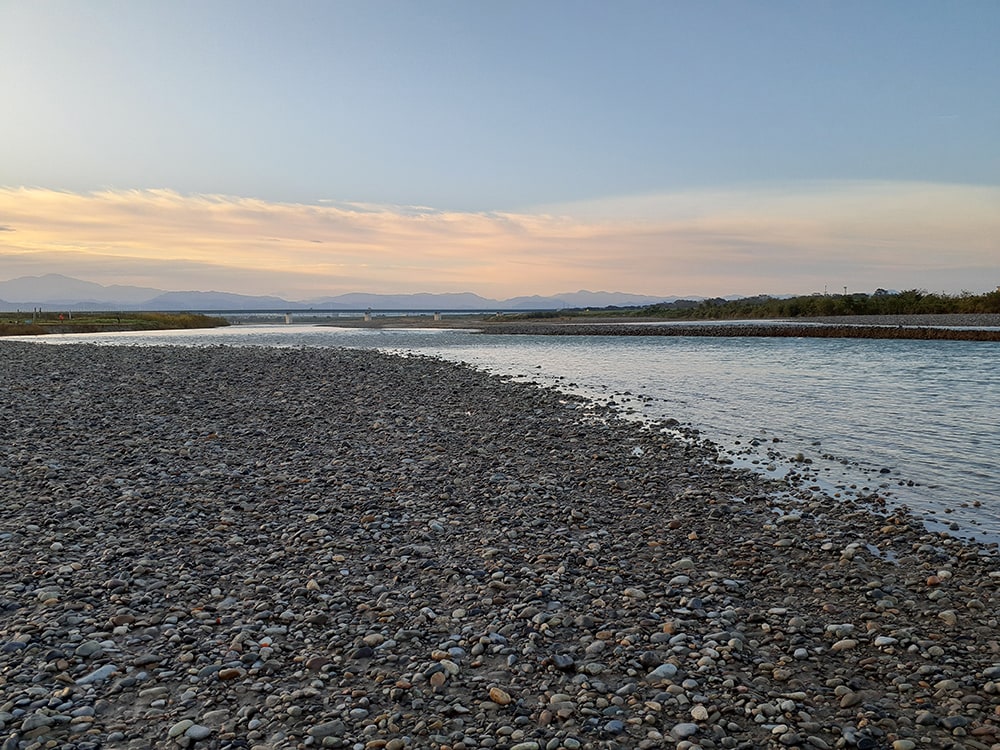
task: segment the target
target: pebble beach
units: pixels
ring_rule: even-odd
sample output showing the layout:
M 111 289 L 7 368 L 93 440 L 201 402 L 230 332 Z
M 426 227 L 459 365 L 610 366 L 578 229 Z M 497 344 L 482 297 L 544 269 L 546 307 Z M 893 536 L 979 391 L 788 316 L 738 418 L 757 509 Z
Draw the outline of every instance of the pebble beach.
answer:
M 132 748 L 309 748 L 474 750 L 801 748 L 1000 750 L 1000 555 L 996 549 L 927 530 L 902 509 L 886 509 L 877 498 L 839 497 L 734 469 L 711 442 L 678 433 L 675 425 L 640 424 L 576 397 L 431 358 L 334 349 L 53 346 L 0 340 L 0 750 Z

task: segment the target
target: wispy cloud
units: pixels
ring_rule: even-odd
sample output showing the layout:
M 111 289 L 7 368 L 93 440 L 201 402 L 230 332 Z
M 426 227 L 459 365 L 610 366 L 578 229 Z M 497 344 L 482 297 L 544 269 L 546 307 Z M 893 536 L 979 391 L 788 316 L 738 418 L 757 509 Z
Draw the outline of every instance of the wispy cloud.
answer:
M 827 284 L 832 288 L 920 287 L 947 291 L 992 289 L 1000 280 L 996 260 L 1000 255 L 1000 188 L 916 183 L 818 183 L 631 197 L 547 207 L 525 213 L 460 213 L 415 206 L 384 206 L 325 201 L 313 205 L 269 202 L 231 196 L 179 194 L 169 190 L 111 191 L 81 194 L 35 188 L 0 188 L 0 274 L 6 278 L 55 271 L 103 283 L 128 283 L 175 289 L 211 289 L 301 298 L 350 291 L 473 291 L 499 297 L 587 288 L 663 294 L 710 294 L 813 291 Z

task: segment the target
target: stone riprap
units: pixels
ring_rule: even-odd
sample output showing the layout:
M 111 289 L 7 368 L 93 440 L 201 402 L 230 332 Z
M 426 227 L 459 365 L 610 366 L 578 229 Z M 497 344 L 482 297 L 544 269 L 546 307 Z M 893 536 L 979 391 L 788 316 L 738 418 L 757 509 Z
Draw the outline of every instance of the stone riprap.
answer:
M 498 748 L 528 750 L 563 748 L 1000 748 L 1000 571 L 996 551 L 927 532 L 904 514 L 874 515 L 857 499 L 832 498 L 727 469 L 712 445 L 627 421 L 571 397 L 435 360 L 330 349 L 141 348 L 0 344 L 0 748 Z

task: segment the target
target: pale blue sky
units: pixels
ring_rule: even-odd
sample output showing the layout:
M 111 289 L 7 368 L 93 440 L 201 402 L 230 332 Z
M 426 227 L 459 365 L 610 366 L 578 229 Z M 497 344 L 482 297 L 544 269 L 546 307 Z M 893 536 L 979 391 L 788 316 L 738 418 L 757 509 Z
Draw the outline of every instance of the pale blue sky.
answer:
M 272 204 L 418 206 L 457 214 L 554 212 L 588 220 L 611 212 L 645 220 L 677 218 L 648 196 L 691 196 L 741 193 L 752 203 L 759 190 L 795 195 L 821 187 L 842 194 L 847 184 L 1000 187 L 1000 2 L 911 0 L 614 2 L 381 2 L 187 2 L 0 1 L 0 187 L 76 192 L 165 189 L 183 196 L 220 195 Z M 699 212 L 713 216 L 733 210 L 739 199 L 720 208 L 707 198 Z M 976 270 L 953 270 L 957 278 L 979 279 L 988 257 L 979 255 Z M 802 273 L 794 283 L 821 287 L 824 280 Z M 664 294 L 716 290 L 662 288 Z

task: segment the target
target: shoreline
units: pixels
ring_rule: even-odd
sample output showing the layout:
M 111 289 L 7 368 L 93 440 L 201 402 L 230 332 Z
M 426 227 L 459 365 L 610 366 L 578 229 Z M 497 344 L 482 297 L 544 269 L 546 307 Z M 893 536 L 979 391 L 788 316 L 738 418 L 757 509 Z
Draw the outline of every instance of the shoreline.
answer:
M 571 316 L 510 321 L 501 316 L 470 316 L 434 320 L 428 316 L 384 316 L 369 320 L 338 320 L 320 325 L 335 327 L 366 328 L 475 328 L 482 334 L 515 335 L 656 336 L 838 338 L 928 340 L 1000 341 L 1000 315 L 909 315 L 855 316 L 777 320 L 697 321 L 648 318 Z
M 730 337 L 836 338 L 916 340 L 947 340 L 993 342 L 1000 341 L 1000 330 L 957 329 L 926 327 L 840 325 L 758 324 L 751 322 L 740 323 L 647 325 L 570 323 L 549 325 L 543 324 L 497 323 L 484 328 L 480 333 L 516 335 L 656 336 Z
M 181 330 L 222 327 L 229 325 L 224 319 L 198 313 L 137 311 L 123 312 L 92 312 L 77 313 L 77 318 L 66 318 L 60 313 L 39 313 L 26 320 L 24 314 L 0 313 L 0 337 L 12 337 L 82 333 L 133 332 L 145 332 L 159 330 Z
M 5 750 L 53 740 L 97 747 L 443 747 L 550 748 L 703 747 L 1000 747 L 1000 559 L 995 548 L 927 531 L 901 510 L 879 516 L 866 501 L 828 498 L 727 466 L 710 444 L 683 442 L 571 396 L 426 357 L 401 358 L 362 350 L 195 349 L 58 346 L 0 341 L 0 360 L 7 397 L 0 406 L 0 491 L 6 502 L 0 543 L 0 727 Z

